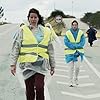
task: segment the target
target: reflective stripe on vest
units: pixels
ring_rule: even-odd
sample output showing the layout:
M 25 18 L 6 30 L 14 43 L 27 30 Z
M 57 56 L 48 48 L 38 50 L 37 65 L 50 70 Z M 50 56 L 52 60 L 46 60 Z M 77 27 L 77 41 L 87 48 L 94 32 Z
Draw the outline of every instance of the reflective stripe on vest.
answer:
M 19 56 L 18 61 L 21 62 L 35 62 L 37 60 L 38 56 L 40 56 L 44 58 L 49 59 L 48 52 L 47 54 L 48 42 L 50 41 L 50 37 L 51 33 L 47 28 L 43 27 L 42 28 L 42 29 L 44 36 L 43 40 L 39 43 L 37 41 L 30 29 L 25 25 L 24 25 L 20 28 L 22 28 L 23 34 L 23 39 L 21 47 Z
M 69 29 L 66 33 L 67 38 L 68 38 L 71 43 L 79 43 L 82 35 L 83 35 L 83 32 L 80 30 L 79 30 L 76 40 L 75 40 L 73 35 Z M 73 54 L 77 51 L 81 52 L 79 53 L 84 53 L 84 49 L 83 48 L 79 49 L 77 49 L 73 50 L 69 48 L 66 46 L 65 47 L 65 55 L 69 54 Z

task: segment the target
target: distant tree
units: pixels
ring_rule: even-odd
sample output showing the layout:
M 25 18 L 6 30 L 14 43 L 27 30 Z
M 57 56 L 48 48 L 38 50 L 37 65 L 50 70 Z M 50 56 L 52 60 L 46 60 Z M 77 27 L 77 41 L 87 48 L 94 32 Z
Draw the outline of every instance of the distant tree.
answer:
M 52 11 L 51 15 L 49 16 L 54 17 L 58 15 L 61 15 L 63 18 L 65 15 L 62 11 L 58 10 L 54 10 L 56 11 Z
M 87 23 L 90 22 L 90 18 L 92 14 L 91 12 L 87 12 L 89 13 L 85 13 L 85 15 L 81 20 Z
M 100 11 L 98 11 L 94 13 L 88 12 L 87 14 L 86 12 L 83 18 L 81 18 L 81 22 L 82 21 L 88 24 L 89 25 L 91 25 L 98 29 L 100 29 Z
M 59 10 L 55 10 L 53 11 L 52 11 L 50 15 L 47 19 L 50 19 L 55 17 L 59 15 L 63 17 L 64 18 L 76 18 L 73 16 L 69 15 L 65 15 L 63 11 Z

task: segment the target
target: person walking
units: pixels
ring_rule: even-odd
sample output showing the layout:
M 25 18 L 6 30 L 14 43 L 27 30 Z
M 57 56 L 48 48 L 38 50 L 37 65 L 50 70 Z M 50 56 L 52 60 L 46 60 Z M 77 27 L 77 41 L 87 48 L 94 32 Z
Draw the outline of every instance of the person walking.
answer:
M 64 37 L 65 52 L 65 59 L 68 64 L 69 69 L 69 73 L 70 85 L 68 86 L 72 87 L 74 86 L 73 84 L 75 81 L 75 85 L 78 85 L 78 77 L 80 65 L 83 60 L 84 52 L 84 48 L 83 50 L 85 43 L 85 37 L 83 33 L 83 31 L 78 28 L 78 22 L 75 20 L 74 20 L 71 25 L 71 29 L 70 29 L 67 31 L 65 36 Z M 75 74 L 74 72 L 75 70 Z
M 21 25 L 17 35 L 14 42 L 13 43 L 11 55 L 11 72 L 15 77 L 16 71 L 16 65 L 18 61 L 18 63 L 25 81 L 26 91 L 26 96 L 27 100 L 45 100 L 44 91 L 44 79 L 46 74 L 50 69 L 50 74 L 53 75 L 55 71 L 55 66 L 54 51 L 51 38 L 52 38 L 51 32 L 49 28 L 45 27 L 44 26 L 43 18 L 41 16 L 38 10 L 34 8 L 33 8 L 29 10 L 28 17 L 29 25 L 24 25 L 26 24 Z
M 91 26 L 90 26 L 86 33 L 87 33 L 88 39 L 88 43 L 89 41 L 91 48 L 93 45 L 93 41 L 97 40 L 96 35 L 97 31 Z

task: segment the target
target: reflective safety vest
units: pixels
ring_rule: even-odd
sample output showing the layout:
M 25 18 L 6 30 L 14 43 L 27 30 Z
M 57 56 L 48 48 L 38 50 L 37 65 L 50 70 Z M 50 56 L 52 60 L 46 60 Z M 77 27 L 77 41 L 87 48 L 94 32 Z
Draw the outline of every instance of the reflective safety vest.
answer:
M 47 52 L 48 44 L 50 40 L 50 35 L 51 33 L 49 29 L 44 27 L 42 27 L 43 29 L 42 30 L 44 35 L 43 39 L 39 44 L 37 40 L 30 29 L 29 28 L 28 26 L 24 25 L 21 27 L 23 34 L 23 40 L 21 46 L 20 52 L 18 60 L 18 62 L 35 62 L 37 60 L 38 56 L 40 56 L 44 58 L 49 59 L 48 53 Z
M 76 40 L 75 40 L 73 35 L 69 29 L 66 33 L 67 38 L 68 38 L 71 43 L 79 43 L 81 39 L 81 37 L 83 34 L 84 33 L 80 30 L 79 30 Z M 84 53 L 84 49 L 83 48 L 77 49 L 77 48 L 73 50 L 69 48 L 65 45 L 65 55 L 72 54 L 73 54 L 77 51 L 81 52 L 79 53 Z

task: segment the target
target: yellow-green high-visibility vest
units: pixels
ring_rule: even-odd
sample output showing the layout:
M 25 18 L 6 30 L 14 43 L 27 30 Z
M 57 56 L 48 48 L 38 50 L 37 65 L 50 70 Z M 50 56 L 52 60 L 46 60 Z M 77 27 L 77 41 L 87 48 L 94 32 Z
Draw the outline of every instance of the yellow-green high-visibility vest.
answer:
M 82 34 L 83 36 L 83 31 L 79 30 L 76 40 L 75 40 L 73 35 L 69 29 L 66 33 L 67 38 L 68 38 L 71 43 L 79 43 L 81 39 Z M 81 52 L 79 53 L 84 53 L 84 49 L 82 48 L 73 50 L 69 48 L 65 45 L 65 55 L 72 54 L 73 54 L 77 51 Z
M 21 45 L 20 54 L 19 55 L 18 62 L 35 62 L 37 60 L 38 56 L 40 56 L 44 58 L 49 59 L 49 56 L 47 52 L 48 44 L 50 40 L 50 37 L 51 33 L 49 29 L 45 27 L 42 27 L 43 29 L 44 38 L 43 39 L 40 43 L 38 43 L 36 38 L 34 36 L 32 32 L 29 28 L 28 26 L 24 25 L 21 27 L 23 34 L 23 40 Z

